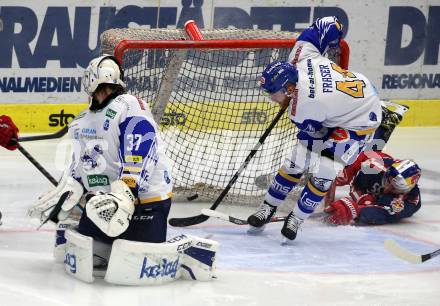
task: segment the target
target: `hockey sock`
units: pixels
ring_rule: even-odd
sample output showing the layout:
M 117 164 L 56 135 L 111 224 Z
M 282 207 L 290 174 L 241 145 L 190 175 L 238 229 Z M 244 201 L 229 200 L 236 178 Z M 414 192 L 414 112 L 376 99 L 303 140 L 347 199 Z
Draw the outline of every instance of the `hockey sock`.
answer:
M 271 205 L 276 206 L 280 205 L 284 201 L 288 194 L 299 182 L 302 174 L 288 174 L 282 170 L 279 170 L 265 196 L 265 201 Z
M 315 187 L 311 181 L 309 181 L 304 188 L 298 201 L 298 203 L 294 210 L 294 214 L 301 219 L 305 219 L 309 217 L 313 213 L 315 209 L 320 203 L 324 197 L 327 191 L 322 191 Z

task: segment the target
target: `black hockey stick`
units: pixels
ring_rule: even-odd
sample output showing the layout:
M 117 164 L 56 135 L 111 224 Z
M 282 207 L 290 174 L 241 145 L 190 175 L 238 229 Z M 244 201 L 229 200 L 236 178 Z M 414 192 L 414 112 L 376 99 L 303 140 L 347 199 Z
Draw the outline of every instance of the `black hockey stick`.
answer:
M 44 168 L 39 162 L 35 160 L 31 154 L 20 145 L 20 143 L 17 143 L 17 147 L 20 152 L 43 174 L 54 186 L 58 186 L 58 181 L 49 173 Z M 62 205 L 69 195 L 69 192 L 65 192 L 60 198 L 58 202 L 47 218 L 43 221 L 41 223 L 37 229 L 38 230 L 39 229 L 46 223 L 50 220 L 54 222 L 55 224 L 58 221 L 56 217 L 60 211 Z
M 31 154 L 20 145 L 20 143 L 17 143 L 17 147 L 20 152 L 40 171 L 54 186 L 57 186 L 58 185 L 58 181 L 49 173 L 43 167 L 39 162 L 35 160 Z
M 37 162 L 29 152 L 22 147 L 18 142 L 17 147 L 20 152 L 43 174 L 54 186 L 58 186 L 58 181 L 49 173 L 44 169 L 42 165 Z M 58 223 L 58 219 L 57 216 L 60 211 L 63 204 L 67 198 L 71 195 L 69 191 L 65 191 L 67 192 L 63 193 L 55 206 L 46 219 L 42 221 L 37 230 L 41 228 L 45 224 L 49 221 L 56 223 Z M 80 207 L 79 205 L 76 206 Z
M 246 225 L 248 224 L 247 220 L 242 219 L 220 212 L 209 209 L 202 209 L 201 211 L 203 215 L 216 218 L 238 225 Z M 314 213 L 308 218 L 313 219 L 317 219 L 321 218 L 324 219 L 324 218 L 329 215 L 325 212 L 317 212 L 319 213 Z M 268 223 L 277 222 L 282 222 L 286 220 L 288 216 L 276 216 L 271 218 L 268 222 Z
M 35 160 L 31 154 L 21 146 L 19 142 L 33 141 L 41 140 L 54 139 L 63 137 L 68 131 L 68 126 L 66 126 L 59 131 L 52 134 L 40 135 L 24 137 L 20 137 L 18 140 L 14 139 L 11 140 L 12 143 L 17 143 L 17 147 L 20 152 L 43 174 L 54 186 L 57 186 L 58 182 L 51 174 L 47 172 L 41 164 Z
M 209 209 L 202 209 L 201 211 L 203 215 L 216 218 L 233 223 L 237 225 L 246 225 L 248 224 L 247 220 L 246 220 L 231 216 L 227 214 Z M 271 222 L 280 222 L 284 221 L 287 217 L 272 217 L 268 223 Z
M 217 198 L 210 208 L 211 210 L 215 210 L 219 205 L 232 187 L 244 169 L 246 168 L 250 161 L 264 142 L 267 137 L 280 119 L 286 110 L 286 108 L 282 108 L 277 114 L 263 134 L 260 138 L 258 142 L 251 151 L 248 155 L 243 163 L 237 171 Z M 169 219 L 169 225 L 177 227 L 184 227 L 199 224 L 205 222 L 210 217 L 202 214 L 197 215 L 189 217 L 177 218 L 173 218 Z
M 412 252 L 406 249 L 399 245 L 396 241 L 389 239 L 388 239 L 384 241 L 384 248 L 391 253 L 401 259 L 414 264 L 419 264 L 439 255 L 440 255 L 440 249 L 437 250 L 430 253 L 420 255 Z
M 59 131 L 52 134 L 39 135 L 33 136 L 21 137 L 19 138 L 19 142 L 35 141 L 40 140 L 44 140 L 60 138 L 64 136 L 68 131 L 68 127 L 67 124 L 64 128 Z

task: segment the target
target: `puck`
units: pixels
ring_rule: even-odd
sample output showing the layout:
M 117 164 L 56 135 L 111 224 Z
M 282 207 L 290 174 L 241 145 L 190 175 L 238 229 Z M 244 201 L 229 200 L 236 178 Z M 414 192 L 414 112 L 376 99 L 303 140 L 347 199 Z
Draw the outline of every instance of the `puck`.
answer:
M 188 201 L 192 201 L 198 198 L 198 194 L 193 194 L 195 195 L 188 196 L 187 199 Z

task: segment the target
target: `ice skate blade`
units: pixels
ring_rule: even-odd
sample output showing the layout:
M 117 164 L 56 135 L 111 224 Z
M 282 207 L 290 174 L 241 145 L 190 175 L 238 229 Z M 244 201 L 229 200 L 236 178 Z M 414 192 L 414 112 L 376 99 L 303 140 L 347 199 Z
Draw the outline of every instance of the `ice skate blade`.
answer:
M 265 227 L 265 225 L 264 225 L 261 227 L 256 227 L 249 225 L 249 227 L 247 231 L 248 234 L 253 235 L 257 235 L 264 231 Z

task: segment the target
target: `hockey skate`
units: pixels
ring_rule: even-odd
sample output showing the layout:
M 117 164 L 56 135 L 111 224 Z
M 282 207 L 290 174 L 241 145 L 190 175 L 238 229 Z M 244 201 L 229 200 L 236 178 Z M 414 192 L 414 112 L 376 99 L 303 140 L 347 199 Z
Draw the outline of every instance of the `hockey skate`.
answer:
M 271 205 L 266 202 L 262 203 L 256 212 L 250 216 L 249 216 L 247 220 L 250 226 L 249 230 L 248 228 L 248 233 L 253 234 L 255 234 L 263 231 L 266 223 L 268 223 L 277 210 L 277 207 Z
M 288 242 L 288 240 L 293 240 L 296 238 L 298 229 L 303 222 L 304 220 L 294 215 L 293 211 L 291 212 L 290 212 L 285 221 L 282 229 L 281 232 L 283 236 L 283 239 L 281 243 L 284 244 Z

